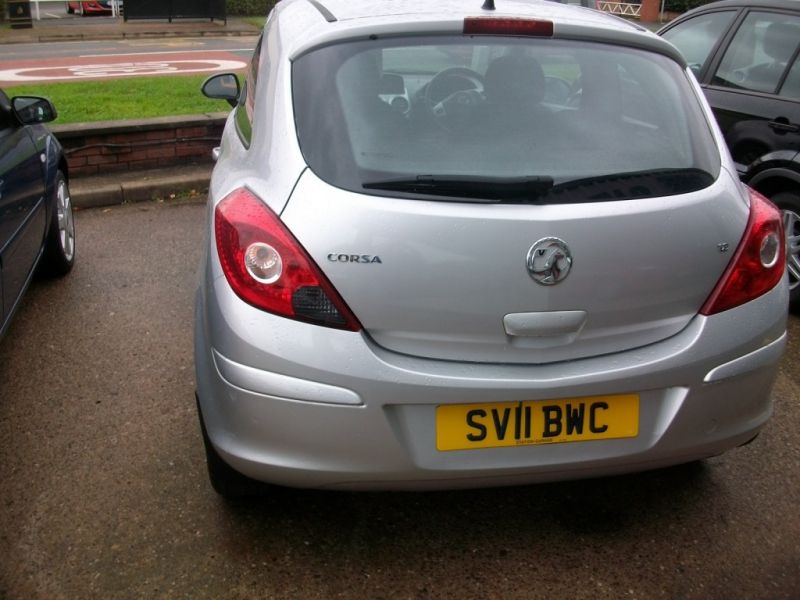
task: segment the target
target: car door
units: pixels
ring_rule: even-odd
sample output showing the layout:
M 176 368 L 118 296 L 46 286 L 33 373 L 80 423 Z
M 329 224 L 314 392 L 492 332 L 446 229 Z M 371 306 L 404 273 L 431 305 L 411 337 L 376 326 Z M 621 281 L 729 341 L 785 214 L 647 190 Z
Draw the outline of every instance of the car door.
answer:
M 0 90 L 0 294 L 2 298 L 2 315 L 0 330 L 7 320 L 26 284 L 41 249 L 45 233 L 46 217 L 44 201 L 44 185 L 42 164 L 32 138 L 24 126 L 19 125 L 12 113 L 6 96 Z
M 749 10 L 743 16 L 724 50 L 719 52 L 704 77 L 703 87 L 735 160 L 744 167 L 772 152 L 783 151 L 794 153 L 800 150 L 800 91 L 798 57 L 800 50 L 800 14 L 765 10 Z

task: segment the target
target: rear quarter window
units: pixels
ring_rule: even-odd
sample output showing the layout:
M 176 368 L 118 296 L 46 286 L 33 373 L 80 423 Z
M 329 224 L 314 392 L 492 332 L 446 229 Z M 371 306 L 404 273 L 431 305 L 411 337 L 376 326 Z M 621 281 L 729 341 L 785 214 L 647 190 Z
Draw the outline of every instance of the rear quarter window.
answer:
M 262 36 L 259 40 L 256 46 L 252 57 L 247 69 L 245 82 L 240 97 L 239 104 L 236 109 L 235 119 L 238 133 L 243 144 L 249 148 L 252 138 L 252 127 L 255 111 L 255 102 L 257 83 L 260 75 L 266 77 L 266 74 L 262 72 L 267 69 L 268 65 L 261 60 Z

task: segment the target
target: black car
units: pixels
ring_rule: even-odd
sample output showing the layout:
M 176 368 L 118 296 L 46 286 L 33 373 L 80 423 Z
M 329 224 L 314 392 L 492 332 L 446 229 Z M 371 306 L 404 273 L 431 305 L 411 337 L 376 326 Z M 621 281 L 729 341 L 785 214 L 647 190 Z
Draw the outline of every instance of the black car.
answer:
M 67 175 L 67 167 L 61 145 L 44 124 L 57 118 L 55 108 L 46 98 L 22 96 L 11 99 L 0 89 L 0 336 L 4 333 L 37 267 L 54 276 L 64 275 L 71 270 L 75 259 L 75 231 Z
M 680 49 L 699 81 L 720 125 L 742 180 L 772 200 L 783 210 L 788 245 L 787 260 L 793 309 L 800 309 L 800 3 L 796 0 L 728 0 L 709 4 L 686 13 L 660 30 L 660 34 Z

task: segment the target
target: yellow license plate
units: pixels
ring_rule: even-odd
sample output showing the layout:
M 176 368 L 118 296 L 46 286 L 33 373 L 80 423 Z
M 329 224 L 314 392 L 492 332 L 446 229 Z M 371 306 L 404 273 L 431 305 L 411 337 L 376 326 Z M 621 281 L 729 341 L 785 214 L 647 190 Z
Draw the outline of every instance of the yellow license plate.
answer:
M 638 436 L 639 410 L 639 395 L 630 394 L 569 399 L 478 404 L 442 405 L 436 409 L 437 450 L 444 451 L 501 447 L 536 444 L 573 442 L 634 437 Z

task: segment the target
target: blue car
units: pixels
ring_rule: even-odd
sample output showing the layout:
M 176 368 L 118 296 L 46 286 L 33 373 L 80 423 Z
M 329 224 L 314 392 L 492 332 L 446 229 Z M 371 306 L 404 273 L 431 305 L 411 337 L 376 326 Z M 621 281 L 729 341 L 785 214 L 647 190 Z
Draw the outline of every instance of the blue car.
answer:
M 63 276 L 72 269 L 75 259 L 75 230 L 68 181 L 67 165 L 60 143 L 44 124 L 55 119 L 58 114 L 49 99 L 22 95 L 11 99 L 0 89 L 0 336 L 4 333 L 38 266 L 51 276 Z

